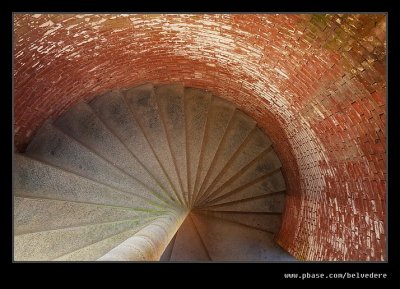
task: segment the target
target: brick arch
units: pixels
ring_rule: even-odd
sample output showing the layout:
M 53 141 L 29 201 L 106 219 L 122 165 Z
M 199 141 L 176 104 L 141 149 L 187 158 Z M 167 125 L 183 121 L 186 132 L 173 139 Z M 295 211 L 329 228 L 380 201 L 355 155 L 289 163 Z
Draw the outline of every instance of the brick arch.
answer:
M 187 86 L 204 88 L 233 102 L 254 118 L 271 137 L 276 151 L 282 161 L 288 190 L 283 225 L 277 237 L 278 243 L 299 259 L 323 260 L 381 260 L 385 259 L 386 157 L 386 75 L 386 19 L 383 14 L 365 15 L 260 15 L 254 14 L 198 15 L 132 15 L 104 14 L 100 15 L 70 14 L 62 15 L 16 14 L 14 20 L 14 121 L 16 150 L 22 151 L 37 129 L 47 118 L 55 118 L 79 100 L 88 100 L 109 89 L 132 86 L 147 82 L 163 83 L 180 82 Z

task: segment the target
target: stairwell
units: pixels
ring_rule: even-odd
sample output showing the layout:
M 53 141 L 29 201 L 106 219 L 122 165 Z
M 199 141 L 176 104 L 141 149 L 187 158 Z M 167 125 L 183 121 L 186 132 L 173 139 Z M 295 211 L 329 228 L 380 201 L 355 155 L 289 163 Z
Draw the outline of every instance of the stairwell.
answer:
M 179 84 L 154 85 L 149 83 L 132 88 L 113 90 L 96 97 L 89 103 L 79 102 L 57 119 L 47 121 L 38 131 L 23 154 L 15 153 L 14 204 L 14 258 L 18 261 L 154 261 L 292 261 L 295 260 L 274 242 L 274 235 L 279 231 L 284 207 L 286 185 L 281 170 L 281 163 L 274 150 L 271 140 L 257 127 L 257 123 L 229 102 L 204 90 L 184 86 Z

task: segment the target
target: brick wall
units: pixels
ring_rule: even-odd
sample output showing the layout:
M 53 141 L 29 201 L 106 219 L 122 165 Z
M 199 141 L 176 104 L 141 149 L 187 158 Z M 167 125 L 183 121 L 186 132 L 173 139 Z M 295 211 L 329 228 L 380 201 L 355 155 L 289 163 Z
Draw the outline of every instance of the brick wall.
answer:
M 283 225 L 276 239 L 287 250 L 299 259 L 318 260 L 385 260 L 386 204 L 386 20 L 383 14 L 367 15 L 332 14 L 328 15 L 234 15 L 162 15 L 158 14 L 144 15 L 100 15 L 70 14 L 64 15 L 16 14 L 14 20 L 14 58 L 15 68 L 14 113 L 16 150 L 23 151 L 36 130 L 47 118 L 55 118 L 79 100 L 87 100 L 111 88 L 128 87 L 147 82 L 161 83 L 181 82 L 188 86 L 204 88 L 235 103 L 244 111 L 253 117 L 272 138 L 275 149 L 282 161 L 288 189 Z

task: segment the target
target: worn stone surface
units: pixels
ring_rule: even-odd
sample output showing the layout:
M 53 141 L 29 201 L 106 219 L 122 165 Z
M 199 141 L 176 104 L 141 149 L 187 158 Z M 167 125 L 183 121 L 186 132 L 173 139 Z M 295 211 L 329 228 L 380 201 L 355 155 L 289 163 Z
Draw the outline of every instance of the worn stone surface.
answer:
M 116 222 L 97 224 L 53 230 L 17 235 L 14 238 L 14 259 L 17 261 L 25 260 L 26 261 L 33 260 L 31 261 L 52 260 L 70 252 L 81 248 L 90 244 L 127 230 L 131 228 L 137 227 L 142 220 L 138 219 L 136 220 L 120 221 Z
M 193 192 L 194 197 L 193 202 L 195 203 L 198 197 L 201 186 L 214 159 L 223 137 L 235 111 L 235 107 L 230 103 L 220 98 L 213 96 L 208 113 L 204 136 L 202 142 L 202 148 L 198 168 L 197 167 L 196 180 Z
M 96 260 L 102 256 L 116 246 L 135 234 L 135 233 L 141 229 L 141 226 L 136 225 L 134 229 L 131 229 L 115 235 L 82 248 L 72 252 L 64 255 L 55 259 L 55 261 L 92 261 Z
M 186 131 L 184 109 L 184 88 L 182 84 L 171 84 L 169 85 L 162 85 L 155 88 L 155 94 L 161 118 L 165 127 L 168 142 L 170 149 L 178 175 L 183 196 L 186 204 L 188 203 L 188 194 L 189 194 L 187 182 Z
M 185 88 L 185 113 L 187 136 L 187 146 L 188 168 L 187 176 L 188 180 L 188 185 L 190 192 L 193 192 L 196 180 L 197 170 L 199 164 L 202 146 L 202 143 L 205 131 L 209 106 L 210 106 L 212 97 L 211 93 L 199 89 L 189 88 Z M 194 202 L 191 194 L 189 197 L 190 204 Z
M 55 126 L 67 134 L 83 144 L 110 162 L 113 166 L 122 170 L 127 174 L 131 175 L 136 180 L 133 186 L 138 194 L 145 195 L 153 199 L 158 199 L 157 196 L 153 196 L 154 188 L 150 187 L 154 185 L 151 178 L 148 173 L 138 161 L 111 131 L 107 128 L 95 114 L 88 104 L 84 103 L 78 103 L 73 108 L 63 115 L 55 122 Z M 150 188 L 143 186 L 149 184 Z M 141 179 L 141 184 L 136 181 Z
M 279 192 L 285 192 L 285 183 L 281 172 L 278 171 L 273 174 L 265 177 L 260 178 L 254 182 L 245 184 L 243 186 L 228 192 L 218 197 L 209 199 L 206 204 L 208 205 L 217 204 L 248 198 L 261 196 L 267 194 Z
M 130 175 L 123 171 L 95 153 L 89 148 L 83 145 L 73 138 L 67 135 L 50 124 L 46 124 L 40 130 L 27 148 L 26 155 L 30 156 L 36 159 L 92 180 L 112 187 L 118 190 L 131 193 L 148 198 L 161 205 L 167 205 L 160 198 L 153 194 L 153 190 L 146 181 L 148 175 L 140 175 L 141 167 L 139 166 L 135 169 L 129 171 Z M 136 175 L 136 179 L 132 178 L 132 175 Z M 102 139 L 97 140 L 101 143 Z
M 29 158 L 16 154 L 15 156 L 14 195 L 22 197 L 27 197 L 53 199 L 60 200 L 105 205 L 138 209 L 140 210 L 161 211 L 166 209 L 151 203 L 148 199 L 142 198 L 133 194 L 121 192 L 112 188 L 90 180 Z
M 194 222 L 198 229 L 213 261 L 279 261 L 294 261 L 296 260 L 276 244 L 273 240 L 273 235 L 256 229 L 251 229 L 236 223 L 228 222 L 225 220 L 197 214 L 192 214 Z
M 176 170 L 172 155 L 170 151 L 165 129 L 161 119 L 155 97 L 154 86 L 150 84 L 133 88 L 126 91 L 126 99 L 134 115 L 136 120 L 140 125 L 153 150 L 157 156 L 164 171 L 174 190 L 176 200 L 178 200 L 180 204 L 184 204 L 183 195 L 180 184 L 178 174 Z
M 182 224 L 177 232 L 176 238 L 174 242 L 172 253 L 170 257 L 170 261 L 194 261 L 198 262 L 205 261 L 211 261 L 205 248 L 195 227 L 191 217 L 189 215 Z
M 273 149 L 271 148 L 265 150 L 262 154 L 247 165 L 242 169 L 238 171 L 218 189 L 212 194 L 217 197 L 231 192 L 235 190 L 241 189 L 243 186 L 247 186 L 258 180 L 260 178 L 266 178 L 273 175 L 273 174 L 280 169 L 281 165 L 280 161 Z M 204 204 L 204 200 L 203 202 L 199 204 Z
M 220 188 L 228 181 L 234 177 L 237 173 L 241 171 L 249 164 L 253 161 L 266 149 L 270 147 L 271 142 L 267 136 L 259 129 L 255 128 L 250 134 L 247 139 L 243 142 L 238 151 L 236 155 L 232 158 L 230 160 L 223 170 L 214 180 L 207 189 L 203 192 L 202 197 L 199 198 L 199 203 L 210 197 L 214 196 L 218 193 Z
M 225 133 L 212 162 L 204 180 L 200 187 L 199 194 L 201 195 L 215 179 L 225 168 L 227 164 L 235 154 L 243 143 L 247 138 L 256 124 L 255 121 L 250 118 L 240 111 L 236 109 L 232 118 L 229 123 Z
M 245 212 L 247 213 L 230 211 L 231 212 L 204 210 L 196 210 L 195 213 L 198 214 L 204 214 L 209 216 L 223 219 L 245 225 L 262 230 L 274 233 L 278 232 L 281 225 L 281 214 L 260 214 L 252 212 Z
M 118 90 L 106 93 L 95 98 L 90 104 L 90 105 L 99 117 L 115 134 L 120 140 L 132 153 L 136 157 L 151 176 L 151 178 L 145 178 L 143 181 L 157 192 L 161 189 L 162 192 L 167 192 L 167 199 L 170 203 L 173 194 L 173 190 L 161 167 L 144 134 L 135 120 L 130 109 L 126 104 L 123 92 Z M 164 194 L 159 194 L 157 195 L 161 196 Z
M 98 223 L 119 221 L 133 219 L 141 219 L 158 214 L 142 211 L 138 211 L 127 208 L 122 208 L 107 206 L 101 206 L 87 203 L 83 203 L 46 199 L 14 197 L 14 233 L 17 235 L 41 231 L 59 229 L 76 226 L 88 225 Z
M 272 194 L 266 194 L 259 196 L 255 197 L 251 197 L 228 202 L 222 201 L 217 204 L 204 205 L 202 208 L 206 210 L 226 211 L 247 212 L 276 212 L 280 213 L 283 212 L 285 198 L 285 194 L 281 193 L 274 193 Z

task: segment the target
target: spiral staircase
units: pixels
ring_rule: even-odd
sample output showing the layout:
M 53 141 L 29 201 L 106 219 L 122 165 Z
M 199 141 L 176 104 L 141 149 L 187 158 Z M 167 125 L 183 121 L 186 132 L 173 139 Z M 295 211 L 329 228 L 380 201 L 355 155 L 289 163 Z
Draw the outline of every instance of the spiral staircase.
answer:
M 281 171 L 281 164 L 268 137 L 257 127 L 256 122 L 228 102 L 204 90 L 173 84 L 161 85 L 146 84 L 133 88 L 110 91 L 93 99 L 90 103 L 79 102 L 56 120 L 46 122 L 38 131 L 23 154 L 15 154 L 14 167 L 14 261 L 217 261 L 292 261 L 295 260 L 274 242 L 274 234 L 279 230 L 285 195 L 285 183 Z

